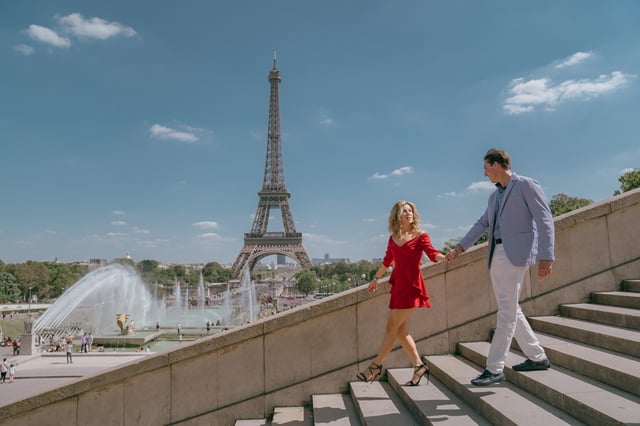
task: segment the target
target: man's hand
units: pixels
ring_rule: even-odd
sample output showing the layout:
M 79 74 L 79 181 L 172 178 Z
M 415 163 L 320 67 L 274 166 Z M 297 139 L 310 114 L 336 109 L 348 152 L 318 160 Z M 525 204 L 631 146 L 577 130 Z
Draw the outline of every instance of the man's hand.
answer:
M 538 267 L 538 280 L 541 280 L 551 275 L 552 273 L 552 265 L 553 261 L 551 260 L 540 260 Z
M 461 245 L 458 243 L 455 247 L 448 252 L 447 253 L 445 258 L 447 262 L 450 262 L 456 259 L 458 255 L 464 251 Z

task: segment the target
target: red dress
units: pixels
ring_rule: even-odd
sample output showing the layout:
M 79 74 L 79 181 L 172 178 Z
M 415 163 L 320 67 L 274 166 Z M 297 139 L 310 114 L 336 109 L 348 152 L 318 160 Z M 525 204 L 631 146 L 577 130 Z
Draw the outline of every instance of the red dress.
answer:
M 395 264 L 388 282 L 391 284 L 389 309 L 404 309 L 418 307 L 430 307 L 429 296 L 420 269 L 420 263 L 423 251 L 432 262 L 437 262 L 436 255 L 441 253 L 432 246 L 429 235 L 425 232 L 401 245 L 397 245 L 390 235 L 383 263 L 387 268 Z

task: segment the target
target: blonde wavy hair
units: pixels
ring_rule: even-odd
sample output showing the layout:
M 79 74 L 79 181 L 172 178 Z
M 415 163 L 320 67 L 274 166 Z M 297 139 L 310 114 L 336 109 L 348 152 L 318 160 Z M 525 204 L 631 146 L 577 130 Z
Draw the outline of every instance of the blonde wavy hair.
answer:
M 399 236 L 401 227 L 401 222 L 400 217 L 402 209 L 405 205 L 409 205 L 413 213 L 413 219 L 411 231 L 416 232 L 420 230 L 419 223 L 420 225 L 420 216 L 416 207 L 414 203 L 404 200 L 400 200 L 395 203 L 390 212 L 388 220 L 388 228 L 391 233 L 395 236 Z

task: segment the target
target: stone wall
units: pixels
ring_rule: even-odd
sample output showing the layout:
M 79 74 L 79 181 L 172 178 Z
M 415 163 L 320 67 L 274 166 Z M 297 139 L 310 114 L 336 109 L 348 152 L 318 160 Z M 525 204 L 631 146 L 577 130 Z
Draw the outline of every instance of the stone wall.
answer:
M 380 291 L 372 297 L 363 286 L 263 320 L 113 369 L 5 407 L 0 413 L 0 423 L 7 425 L 27 425 L 50 424 L 51 419 L 60 419 L 64 425 L 149 425 L 153 424 L 232 425 L 237 418 L 263 418 L 277 406 L 309 404 L 312 394 L 345 392 L 349 381 L 374 358 L 383 335 L 387 317 L 388 285 L 383 279 Z M 640 190 L 635 190 L 556 218 L 556 259 L 552 277 L 538 282 L 534 266 L 522 295 L 522 308 L 528 316 L 557 314 L 559 304 L 587 301 L 592 291 L 615 290 L 622 279 L 640 277 Z M 434 307 L 415 311 L 410 320 L 410 330 L 422 354 L 452 353 L 458 342 L 487 340 L 494 324 L 496 307 L 485 262 L 487 244 L 471 248 L 454 263 L 426 266 L 423 271 Z M 385 367 L 409 366 L 402 350 L 397 347 L 385 363 Z

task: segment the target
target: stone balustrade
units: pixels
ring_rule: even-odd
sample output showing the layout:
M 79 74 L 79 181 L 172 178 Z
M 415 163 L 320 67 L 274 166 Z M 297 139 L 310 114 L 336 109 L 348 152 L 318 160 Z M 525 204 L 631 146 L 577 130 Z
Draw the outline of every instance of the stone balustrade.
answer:
M 362 286 L 232 330 L 92 376 L 7 406 L 0 410 L 0 423 L 7 425 L 46 424 L 48 419 L 64 419 L 64 424 L 200 424 L 232 425 L 237 418 L 262 418 L 276 406 L 298 406 L 310 401 L 312 394 L 344 392 L 359 370 L 364 369 L 376 354 L 385 329 L 388 299 L 386 280 L 381 280 L 380 290 L 373 296 Z M 538 282 L 534 266 L 522 294 L 522 306 L 527 316 L 557 314 L 559 304 L 586 301 L 591 292 L 611 290 L 623 279 L 640 276 L 640 192 L 640 188 L 556 218 L 556 260 L 551 278 Z M 423 270 L 433 307 L 419 310 L 412 315 L 409 327 L 421 354 L 453 353 L 458 342 L 487 340 L 495 323 L 496 307 L 485 262 L 487 247 L 484 243 L 469 250 L 452 263 L 426 266 Z M 385 363 L 385 367 L 407 367 L 406 359 L 400 348 L 396 348 Z

